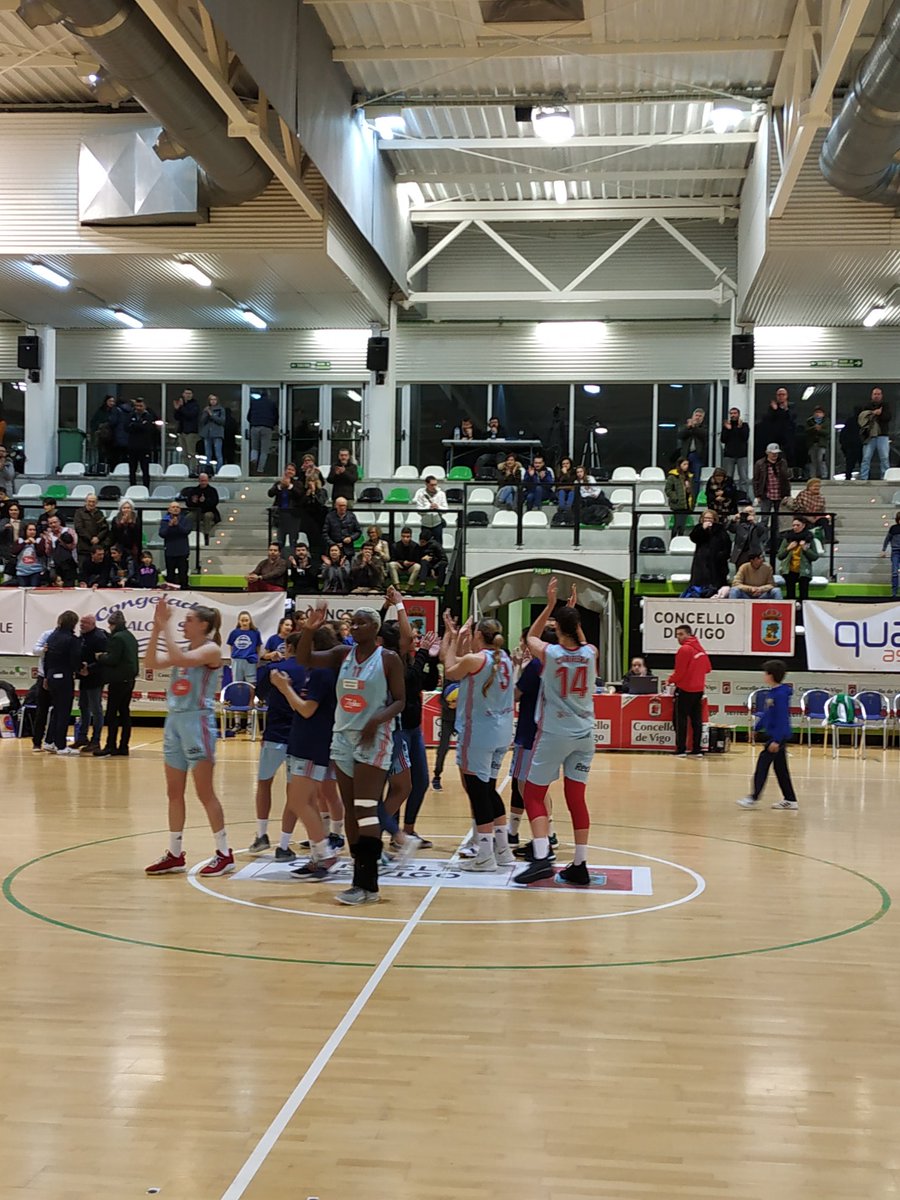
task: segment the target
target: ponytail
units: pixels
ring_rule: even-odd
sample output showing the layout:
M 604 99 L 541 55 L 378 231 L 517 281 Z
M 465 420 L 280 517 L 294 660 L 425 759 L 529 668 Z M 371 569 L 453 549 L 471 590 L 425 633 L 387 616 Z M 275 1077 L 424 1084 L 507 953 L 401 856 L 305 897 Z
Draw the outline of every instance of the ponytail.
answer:
M 504 639 L 501 628 L 500 623 L 494 619 L 486 618 L 479 622 L 476 628 L 481 635 L 486 647 L 492 651 L 492 664 L 490 673 L 482 688 L 482 695 L 486 697 L 489 690 L 499 672 L 501 664 L 501 651 L 504 645 Z
M 195 606 L 194 610 L 197 616 L 207 627 L 208 636 L 220 647 L 222 643 L 221 632 L 221 611 L 215 608 L 204 606 Z

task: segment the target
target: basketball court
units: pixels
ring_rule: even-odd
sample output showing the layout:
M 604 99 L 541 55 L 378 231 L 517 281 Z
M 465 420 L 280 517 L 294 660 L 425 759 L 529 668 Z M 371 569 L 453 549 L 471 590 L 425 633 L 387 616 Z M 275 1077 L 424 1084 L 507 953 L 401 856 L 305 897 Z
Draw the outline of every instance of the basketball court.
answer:
M 597 755 L 587 793 L 592 814 L 591 888 L 514 887 L 509 875 L 466 876 L 454 855 L 469 826 L 463 792 L 448 769 L 443 794 L 429 793 L 419 825 L 435 847 L 382 880 L 383 903 L 357 912 L 334 904 L 335 885 L 299 884 L 280 863 L 242 853 L 234 876 L 203 882 L 195 874 L 147 880 L 142 869 L 166 847 L 160 730 L 137 729 L 129 761 L 38 757 L 27 741 L 3 743 L 2 1062 L 0 1200 L 114 1200 L 157 1193 L 165 1200 L 357 1200 L 715 1198 L 893 1196 L 897 1183 L 896 1001 L 900 972 L 890 894 L 896 887 L 896 756 L 872 749 L 865 761 L 796 749 L 791 759 L 802 811 L 772 812 L 774 780 L 758 810 L 740 810 L 752 758 L 743 746 L 700 763 L 649 755 Z M 252 841 L 256 745 L 241 740 L 221 749 L 218 782 L 235 851 Z M 200 866 L 212 843 L 196 801 L 184 839 L 189 862 Z M 565 844 L 572 831 L 561 817 L 557 831 Z

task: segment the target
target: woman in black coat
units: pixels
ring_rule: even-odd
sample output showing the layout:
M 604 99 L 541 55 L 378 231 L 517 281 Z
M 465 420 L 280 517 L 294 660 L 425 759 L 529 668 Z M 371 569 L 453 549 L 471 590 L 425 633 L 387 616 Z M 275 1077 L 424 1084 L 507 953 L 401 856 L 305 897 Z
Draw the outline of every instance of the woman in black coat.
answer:
M 689 536 L 696 546 L 692 564 L 689 587 L 718 591 L 728 580 L 728 563 L 731 546 L 730 538 L 713 511 L 707 510 L 702 513 L 700 522 L 692 529 Z
M 44 686 L 48 689 L 52 713 L 46 740 L 55 746 L 55 753 L 65 755 L 78 754 L 77 750 L 70 749 L 67 745 L 68 727 L 73 705 L 75 689 L 75 677 L 81 669 L 82 641 L 75 633 L 79 618 L 75 612 L 68 610 L 59 615 L 56 628 L 47 642 L 44 658 Z

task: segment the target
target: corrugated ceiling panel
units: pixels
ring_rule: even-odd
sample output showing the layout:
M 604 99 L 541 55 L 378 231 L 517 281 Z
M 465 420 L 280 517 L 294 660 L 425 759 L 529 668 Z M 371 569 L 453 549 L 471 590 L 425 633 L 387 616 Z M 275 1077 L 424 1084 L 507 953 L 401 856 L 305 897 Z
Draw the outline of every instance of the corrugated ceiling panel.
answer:
M 794 327 L 787 329 L 757 329 L 755 351 L 756 379 L 808 379 L 812 382 L 835 379 L 853 382 L 896 380 L 898 375 L 898 335 L 895 329 Z M 835 360 L 839 358 L 863 359 L 862 368 L 810 367 L 812 361 Z
M 368 299 L 371 306 L 367 319 L 377 319 L 387 324 L 389 320 L 389 296 L 391 284 L 389 274 L 339 202 L 332 195 L 329 199 L 327 210 L 326 235 L 326 251 L 336 266 Z

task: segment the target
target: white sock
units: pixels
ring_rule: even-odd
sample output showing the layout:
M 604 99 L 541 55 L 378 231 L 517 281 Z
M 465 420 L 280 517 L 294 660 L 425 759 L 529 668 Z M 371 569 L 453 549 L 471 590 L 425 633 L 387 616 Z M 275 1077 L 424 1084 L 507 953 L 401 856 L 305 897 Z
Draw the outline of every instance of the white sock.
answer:
M 574 855 L 574 865 L 587 864 L 587 851 L 588 847 L 585 845 L 580 845 L 576 844 Z
M 173 856 L 178 857 L 183 853 L 183 832 L 170 832 L 169 837 L 169 851 Z
M 477 857 L 483 859 L 493 855 L 493 834 L 487 834 L 477 833 L 477 848 L 478 852 Z
M 225 828 L 215 833 L 214 836 L 217 852 L 223 856 L 227 856 L 229 852 L 228 838 Z
M 312 843 L 311 850 L 313 859 L 320 860 L 332 857 L 332 853 L 327 838 L 320 842 Z
M 509 832 L 517 836 L 521 820 L 521 814 L 514 812 L 510 812 L 509 817 Z
M 268 819 L 258 819 L 257 824 L 257 836 L 262 837 L 267 835 Z
M 344 820 L 342 819 L 337 820 L 331 819 L 329 822 L 329 831 L 332 835 L 339 836 L 344 836 Z
M 494 827 L 494 840 L 497 850 L 500 852 L 507 850 L 509 846 L 508 835 L 509 831 L 507 826 Z
M 533 841 L 534 860 L 548 858 L 550 846 L 548 837 L 539 838 L 535 837 Z
M 292 832 L 288 832 L 282 831 L 280 837 L 279 845 L 281 849 L 288 850 L 289 848 L 292 835 Z

